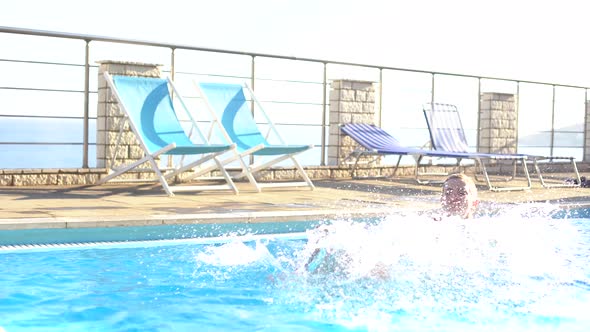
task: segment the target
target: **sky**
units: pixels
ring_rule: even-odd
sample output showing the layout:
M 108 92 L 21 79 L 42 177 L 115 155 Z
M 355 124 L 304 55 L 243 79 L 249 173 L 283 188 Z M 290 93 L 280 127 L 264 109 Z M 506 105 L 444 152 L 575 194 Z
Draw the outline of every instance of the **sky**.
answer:
M 362 0 L 165 0 L 110 0 L 90 1 L 68 0 L 19 0 L 3 2 L 0 14 L 0 26 L 15 27 L 183 44 L 202 47 L 378 65 L 395 67 L 567 84 L 590 86 L 590 79 L 586 49 L 588 42 L 587 15 L 590 3 L 582 0 L 541 1 L 495 0 Z

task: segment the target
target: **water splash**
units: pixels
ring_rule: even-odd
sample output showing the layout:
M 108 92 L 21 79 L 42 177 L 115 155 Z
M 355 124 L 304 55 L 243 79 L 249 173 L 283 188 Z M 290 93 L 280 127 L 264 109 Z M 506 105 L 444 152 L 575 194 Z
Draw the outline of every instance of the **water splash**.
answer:
M 308 244 L 297 258 L 299 266 L 297 277 L 290 278 L 287 289 L 290 305 L 300 306 L 320 319 L 326 319 L 353 326 L 383 326 L 379 322 L 395 322 L 397 327 L 404 323 L 429 322 L 468 329 L 489 324 L 514 325 L 515 330 L 526 328 L 533 321 L 555 327 L 585 317 L 573 309 L 582 305 L 586 308 L 590 294 L 586 286 L 590 280 L 590 271 L 587 266 L 590 243 L 580 238 L 580 229 L 569 221 L 552 218 L 554 207 L 534 206 L 534 209 L 519 208 L 508 210 L 491 217 L 483 217 L 472 220 L 449 218 L 441 222 L 426 215 L 393 214 L 373 224 L 339 220 L 319 231 L 310 231 Z M 340 257 L 335 258 L 332 265 L 343 264 L 333 272 L 306 273 L 302 265 L 317 246 L 327 248 Z M 573 296 L 585 287 L 582 296 Z
M 277 240 L 247 241 L 239 237 L 225 244 L 212 246 L 194 256 L 196 260 L 210 267 L 207 273 L 219 273 L 225 269 L 245 269 L 255 267 L 256 275 L 251 282 L 265 281 L 268 293 L 264 300 L 271 307 L 285 307 L 304 314 L 307 320 L 321 324 L 334 324 L 352 329 L 379 331 L 420 329 L 427 325 L 438 331 L 505 330 L 524 331 L 553 330 L 567 327 L 567 331 L 576 331 L 590 322 L 585 313 L 590 309 L 590 270 L 587 265 L 590 253 L 590 233 L 586 220 L 581 225 L 574 220 L 554 219 L 555 207 L 544 203 L 497 210 L 492 214 L 469 220 L 450 218 L 438 222 L 429 214 L 395 213 L 376 221 L 335 220 L 307 232 L 307 242 Z M 306 266 L 317 247 L 325 249 L 328 260 L 316 270 L 308 273 Z M 226 270 L 220 278 L 229 278 Z
M 196 260 L 213 266 L 235 266 L 253 264 L 251 263 L 262 261 L 269 256 L 272 256 L 266 247 L 258 243 L 253 247 L 246 244 L 244 241 L 237 236 L 234 240 L 221 245 L 207 247 L 205 251 L 201 252 L 196 255 Z

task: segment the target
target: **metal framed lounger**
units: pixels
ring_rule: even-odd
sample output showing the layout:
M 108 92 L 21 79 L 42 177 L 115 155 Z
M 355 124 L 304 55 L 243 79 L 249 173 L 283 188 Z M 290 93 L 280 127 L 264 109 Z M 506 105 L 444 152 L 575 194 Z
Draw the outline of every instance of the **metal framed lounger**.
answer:
M 207 142 L 192 117 L 192 129 L 200 133 L 203 139 L 201 144 L 194 143 L 185 132 L 177 117 L 170 94 L 170 86 L 174 88 L 172 82 L 168 79 L 110 75 L 107 71 L 104 76 L 125 117 L 138 140 L 145 156 L 139 160 L 115 169 L 116 159 L 123 131 L 125 121 L 120 121 L 116 145 L 113 151 L 111 170 L 109 174 L 97 183 L 101 184 L 110 181 L 117 181 L 116 177 L 135 169 L 147 162 L 151 166 L 150 170 L 156 173 L 155 181 L 159 181 L 168 195 L 174 196 L 174 191 L 230 190 L 237 195 L 238 190 L 218 157 L 223 154 L 235 150 L 235 144 L 214 145 Z M 201 176 L 212 169 L 219 169 L 226 183 L 222 185 L 195 185 L 169 186 L 168 180 L 183 172 L 190 170 L 194 170 L 194 176 Z M 197 156 L 197 159 L 186 165 L 182 165 L 162 173 L 155 158 L 163 155 Z M 208 162 L 212 163 L 213 167 L 206 170 L 196 167 L 201 166 Z M 128 178 L 118 182 L 129 182 Z
M 425 157 L 448 158 L 455 158 L 458 166 L 463 159 L 469 159 L 474 160 L 484 175 L 489 190 L 494 191 L 523 190 L 527 190 L 531 188 L 531 182 L 526 163 L 527 157 L 523 155 L 513 156 L 495 155 L 475 153 L 449 152 L 405 147 L 394 137 L 379 127 L 370 124 L 353 123 L 340 126 L 341 131 L 352 138 L 360 147 L 351 153 L 350 158 L 360 158 L 364 156 L 387 155 L 396 155 L 400 157 L 408 155 L 414 157 L 415 161 L 415 171 L 416 181 L 421 184 L 430 183 L 420 179 L 420 176 L 429 175 L 446 175 L 448 174 L 420 172 L 420 167 L 427 167 L 431 165 L 421 164 L 421 162 Z M 527 186 L 522 186 L 498 187 L 492 183 L 487 171 L 485 164 L 486 159 L 511 160 L 515 160 L 521 164 L 523 168 L 523 173 L 527 181 Z M 399 165 L 399 158 L 396 167 Z M 353 168 L 357 165 L 356 161 Z
M 437 103 L 428 103 L 423 105 L 423 112 L 427 122 L 433 149 L 439 151 L 467 152 L 468 146 L 464 130 L 459 113 L 456 106 L 451 104 Z M 577 165 L 574 157 L 550 156 L 544 156 L 525 154 L 507 154 L 504 156 L 519 156 L 526 155 L 528 162 L 532 161 L 536 172 L 543 187 L 550 188 L 577 187 L 581 183 Z M 572 165 L 573 171 L 578 184 L 568 183 L 550 184 L 545 181 L 538 162 L 546 160 L 552 162 L 556 160 L 565 160 Z
M 311 149 L 314 145 L 287 145 L 272 121 L 263 108 L 248 85 L 217 83 L 194 82 L 196 87 L 208 110 L 213 121 L 209 132 L 210 138 L 215 135 L 220 141 L 228 144 L 235 143 L 236 147 L 235 154 L 223 162 L 231 162 L 239 160 L 243 171 L 234 177 L 236 178 L 246 177 L 259 193 L 263 188 L 282 187 L 306 187 L 313 190 L 314 185 L 295 156 Z M 303 181 L 258 182 L 253 175 L 276 164 L 289 159 L 296 169 Z M 256 104 L 256 109 L 264 118 L 269 129 L 263 134 L 254 118 L 250 106 L 252 102 Z M 262 157 L 257 161 L 249 165 L 244 159 L 251 156 Z

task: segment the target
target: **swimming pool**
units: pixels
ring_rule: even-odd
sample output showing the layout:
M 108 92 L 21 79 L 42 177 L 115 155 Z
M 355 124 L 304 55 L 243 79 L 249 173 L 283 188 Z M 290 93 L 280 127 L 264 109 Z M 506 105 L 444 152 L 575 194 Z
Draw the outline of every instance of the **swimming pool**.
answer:
M 8 331 L 376 331 L 587 331 L 590 323 L 590 218 L 560 219 L 538 212 L 522 217 L 522 211 L 468 221 L 435 222 L 425 216 L 393 214 L 380 220 L 365 221 L 333 220 L 332 245 L 348 251 L 353 258 L 346 273 L 308 274 L 300 269 L 309 255 L 306 230 L 318 223 L 282 223 L 283 231 L 279 234 L 251 229 L 243 225 L 223 236 L 230 228 L 209 232 L 207 238 L 145 239 L 146 228 L 124 231 L 137 233 L 135 241 L 125 242 L 79 244 L 75 246 L 31 246 L 1 250 L 0 325 Z M 375 277 L 366 273 L 377 260 L 387 265 L 387 278 Z M 47 238 L 59 238 L 59 231 L 54 231 Z M 179 229 L 169 228 L 170 233 L 178 234 Z

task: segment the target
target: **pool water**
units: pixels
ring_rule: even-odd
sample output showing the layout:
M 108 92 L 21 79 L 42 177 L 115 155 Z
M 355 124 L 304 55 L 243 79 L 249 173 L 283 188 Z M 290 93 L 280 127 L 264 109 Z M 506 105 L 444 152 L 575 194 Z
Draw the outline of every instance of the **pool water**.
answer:
M 334 219 L 328 241 L 330 246 L 348 253 L 345 267 L 330 272 L 308 273 L 303 267 L 312 250 L 305 239 L 316 235 L 311 232 L 276 235 L 243 235 L 204 240 L 149 241 L 61 248 L 42 248 L 0 251 L 0 325 L 8 332 L 25 331 L 587 331 L 590 327 L 590 219 L 557 219 L 541 215 L 522 218 L 511 214 L 469 221 L 455 220 L 436 222 L 426 216 L 393 214 L 381 220 L 371 223 Z M 378 263 L 381 271 L 376 274 L 374 268 Z

